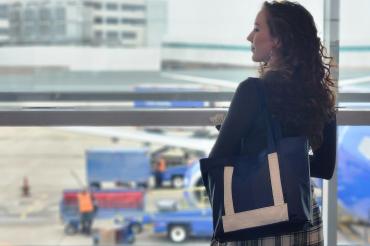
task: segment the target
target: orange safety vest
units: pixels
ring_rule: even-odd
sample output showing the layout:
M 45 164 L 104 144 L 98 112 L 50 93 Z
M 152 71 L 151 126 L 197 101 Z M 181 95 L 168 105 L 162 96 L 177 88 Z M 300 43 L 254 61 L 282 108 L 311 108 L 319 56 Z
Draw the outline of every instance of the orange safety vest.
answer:
M 78 196 L 79 209 L 80 213 L 92 212 L 94 209 L 92 199 L 90 193 L 79 193 Z
M 166 161 L 164 159 L 160 159 L 158 165 L 158 171 L 160 172 L 164 172 L 166 169 Z

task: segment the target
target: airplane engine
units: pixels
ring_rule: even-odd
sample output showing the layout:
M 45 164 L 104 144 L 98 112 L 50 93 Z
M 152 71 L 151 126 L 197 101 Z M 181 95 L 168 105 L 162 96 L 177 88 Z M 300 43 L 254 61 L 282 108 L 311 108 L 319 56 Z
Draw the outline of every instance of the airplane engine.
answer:
M 189 204 L 196 207 L 207 205 L 209 204 L 207 198 L 205 190 L 201 176 L 200 165 L 199 161 L 195 161 L 197 162 L 192 163 L 185 174 L 184 183 L 184 197 Z

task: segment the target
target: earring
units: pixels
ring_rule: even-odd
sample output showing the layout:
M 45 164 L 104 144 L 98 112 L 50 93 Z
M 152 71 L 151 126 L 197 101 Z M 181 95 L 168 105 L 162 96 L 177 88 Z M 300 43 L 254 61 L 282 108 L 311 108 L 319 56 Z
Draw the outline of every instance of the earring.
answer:
M 269 62 L 273 56 L 273 50 L 270 50 L 269 57 Z

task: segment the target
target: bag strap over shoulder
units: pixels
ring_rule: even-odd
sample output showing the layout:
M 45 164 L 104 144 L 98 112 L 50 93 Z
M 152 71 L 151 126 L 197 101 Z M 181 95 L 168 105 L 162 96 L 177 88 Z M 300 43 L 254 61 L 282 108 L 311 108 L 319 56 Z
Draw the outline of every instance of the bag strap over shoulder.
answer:
M 264 85 L 261 79 L 256 78 L 255 81 L 256 86 L 259 97 L 260 102 L 262 111 L 264 115 L 264 117 L 266 121 L 267 133 L 267 137 L 268 149 L 269 153 L 275 152 L 277 147 L 277 142 L 282 136 L 280 123 L 275 120 L 273 120 L 270 112 L 269 111 L 267 104 L 267 99 Z

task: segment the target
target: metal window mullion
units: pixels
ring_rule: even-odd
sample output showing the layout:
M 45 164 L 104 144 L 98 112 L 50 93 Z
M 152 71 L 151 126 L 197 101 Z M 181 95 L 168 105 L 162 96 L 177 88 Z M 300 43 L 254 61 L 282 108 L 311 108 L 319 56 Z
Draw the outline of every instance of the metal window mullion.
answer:
M 221 101 L 230 101 L 234 93 L 233 91 L 225 92 L 200 91 L 166 92 L 153 92 L 150 91 L 146 92 L 0 92 L 0 103 L 16 103 L 39 102 L 53 103 L 60 102 L 69 102 L 73 101 L 80 102 L 82 101 L 87 102 L 99 102 L 103 101 L 116 102 L 121 102 L 139 100 L 145 100 L 160 101 L 175 100 L 192 101 L 196 100 L 201 101 L 210 101 L 214 102 Z M 338 93 L 338 102 L 369 103 L 370 101 L 370 93 L 365 93 L 361 92 L 357 93 L 352 92 L 345 92 L 341 93 Z
M 339 70 L 339 22 L 340 18 L 339 14 L 340 4 L 340 0 L 324 0 L 324 44 L 327 49 L 330 56 L 334 58 L 334 62 L 338 65 L 333 69 L 331 74 L 333 79 L 336 81 L 336 88 L 338 88 Z M 329 182 L 324 180 L 323 185 L 323 221 L 324 243 L 325 246 L 332 246 L 337 245 L 337 185 L 338 181 L 337 176 L 337 164 L 336 169 L 332 178 Z
M 205 109 L 200 108 L 188 109 L 122 109 L 102 108 L 99 110 L 86 108 L 84 109 L 67 109 L 63 110 L 43 109 L 34 109 L 14 111 L 15 110 L 0 110 L 0 126 L 92 126 L 211 126 L 221 122 L 227 112 L 227 108 Z M 339 125 L 370 125 L 370 110 L 358 110 L 340 109 L 337 117 Z

